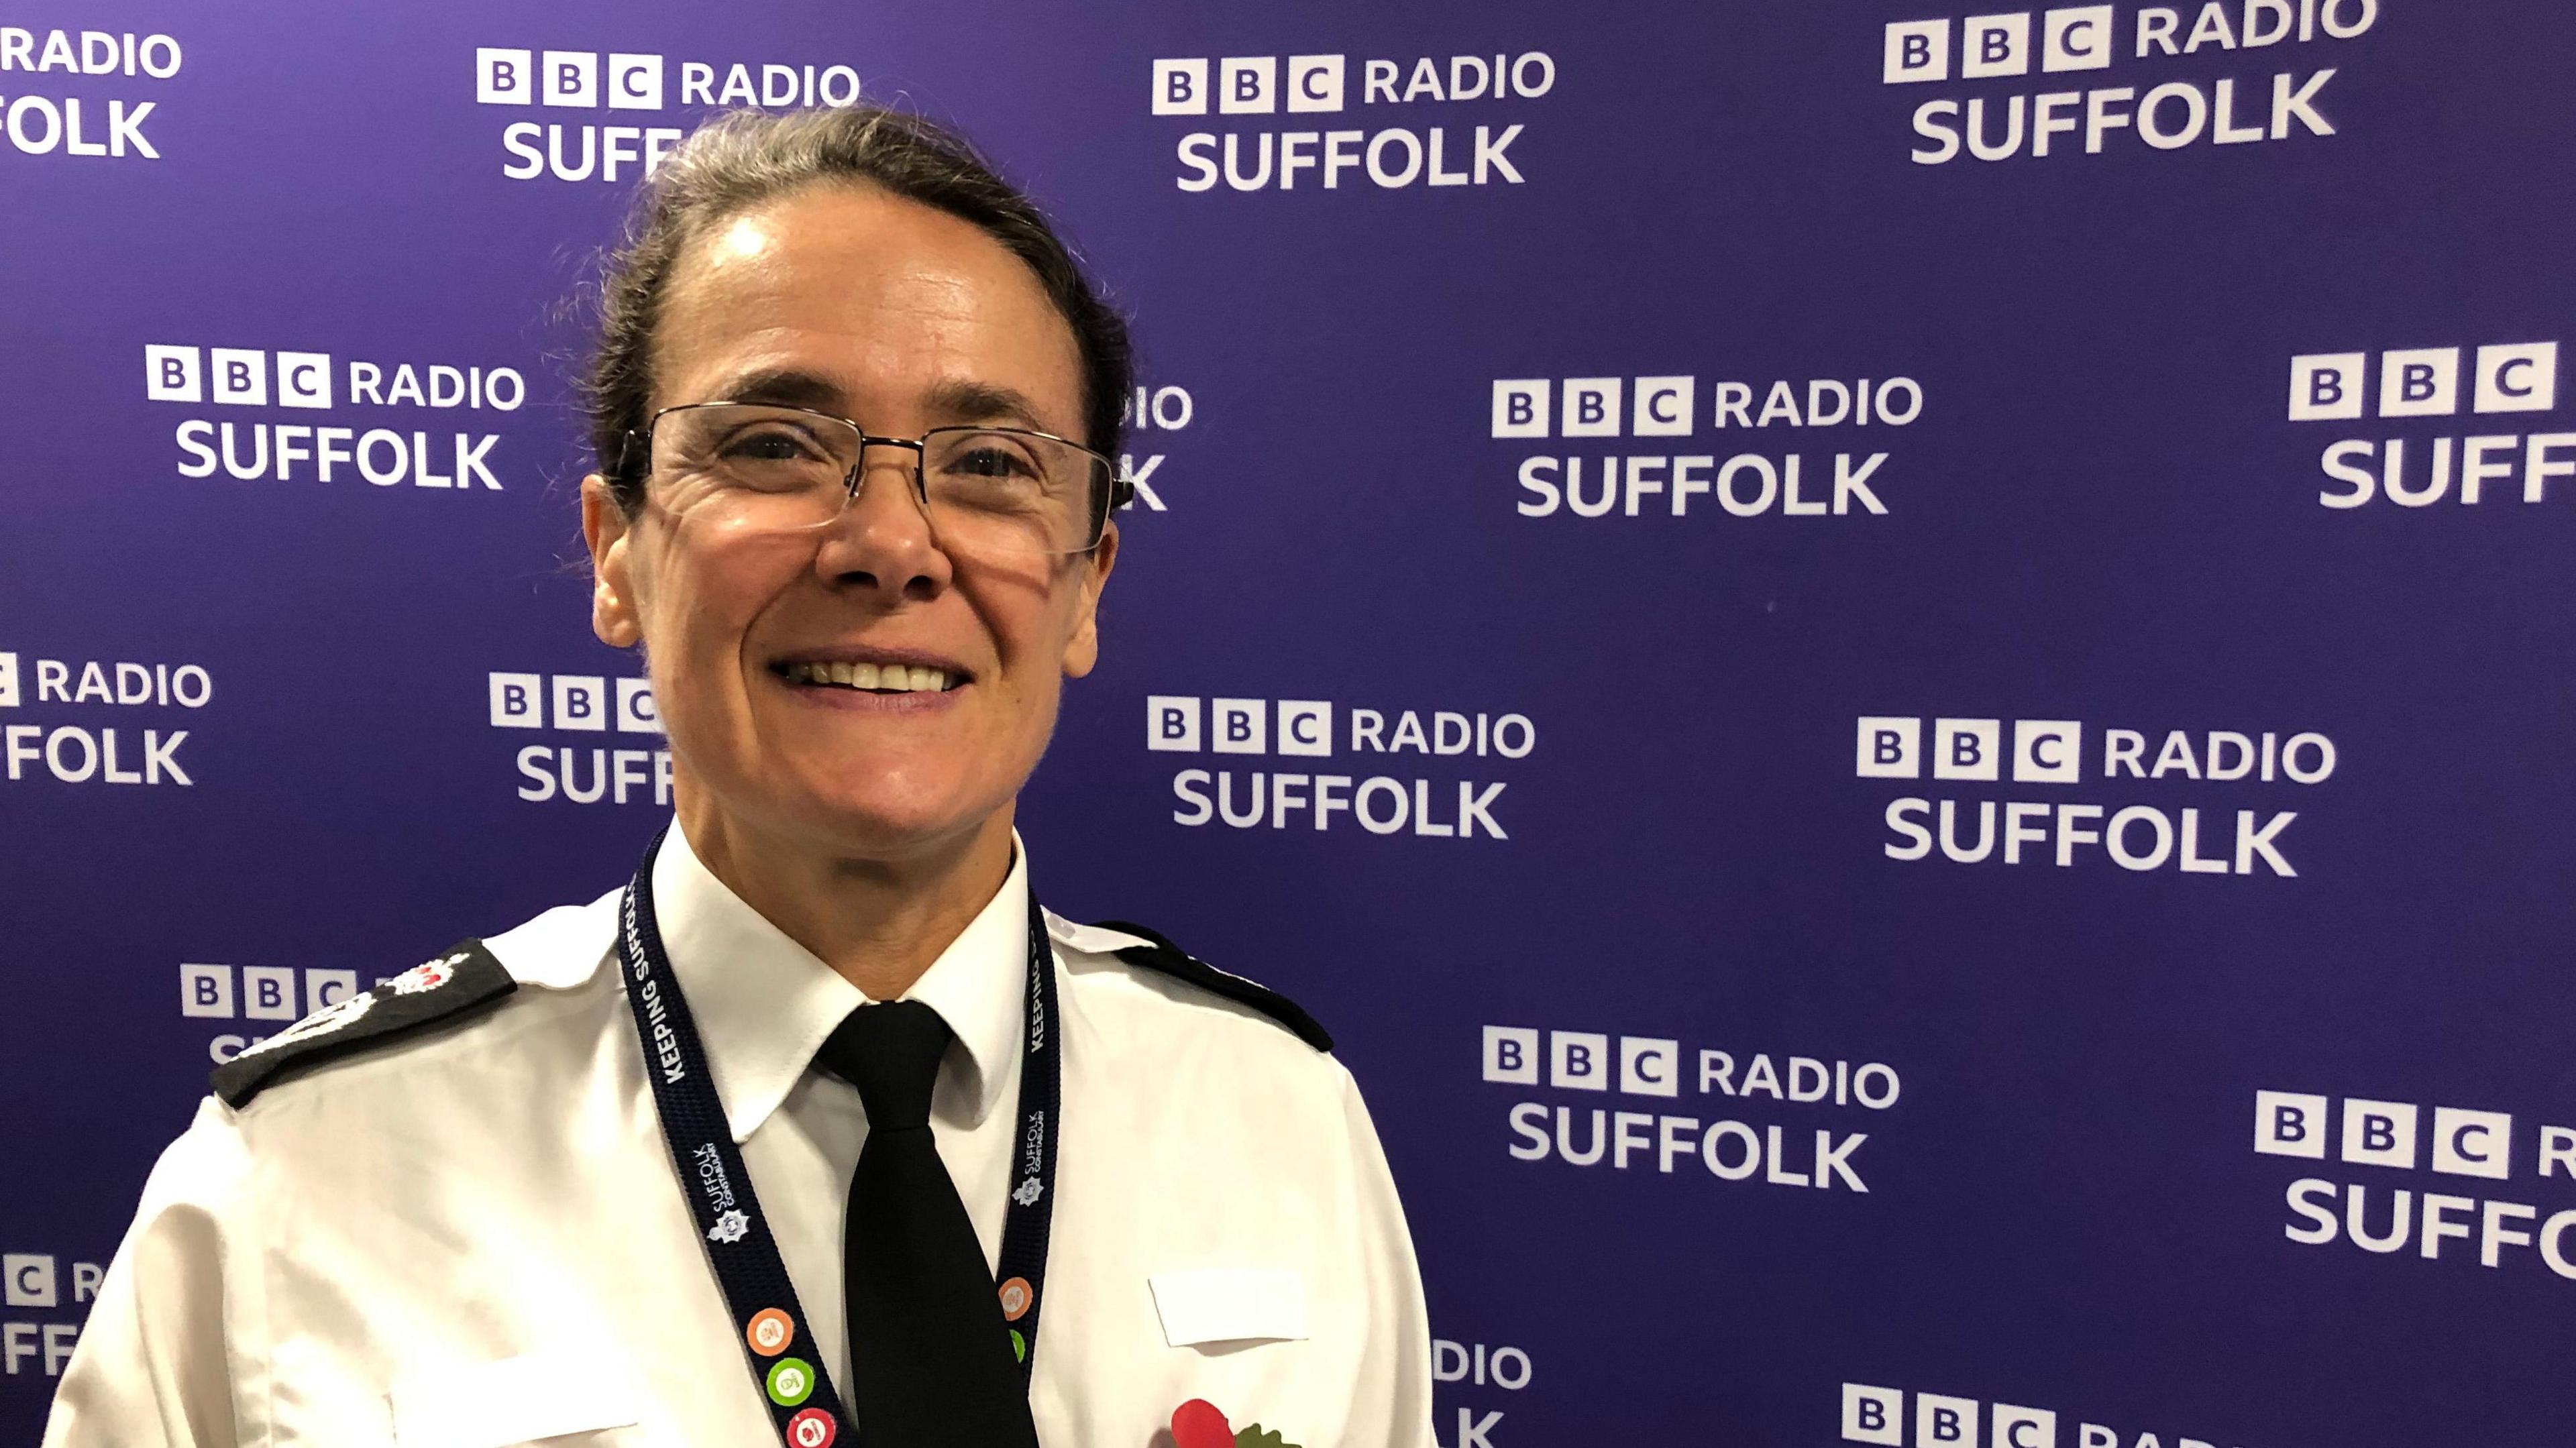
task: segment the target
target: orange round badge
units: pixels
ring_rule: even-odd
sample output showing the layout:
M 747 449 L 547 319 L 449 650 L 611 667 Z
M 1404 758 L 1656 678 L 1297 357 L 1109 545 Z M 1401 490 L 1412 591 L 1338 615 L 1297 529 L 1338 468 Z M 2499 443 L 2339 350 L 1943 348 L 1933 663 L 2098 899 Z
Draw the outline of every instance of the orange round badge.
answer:
M 775 1356 L 788 1348 L 795 1334 L 791 1317 L 781 1309 L 771 1308 L 755 1314 L 747 1325 L 746 1338 L 752 1350 L 764 1357 Z
M 999 1289 L 1000 1302 L 1007 1321 L 1016 1321 L 1026 1314 L 1032 1304 L 1033 1294 L 1031 1286 L 1024 1278 L 1014 1277 L 1002 1283 Z

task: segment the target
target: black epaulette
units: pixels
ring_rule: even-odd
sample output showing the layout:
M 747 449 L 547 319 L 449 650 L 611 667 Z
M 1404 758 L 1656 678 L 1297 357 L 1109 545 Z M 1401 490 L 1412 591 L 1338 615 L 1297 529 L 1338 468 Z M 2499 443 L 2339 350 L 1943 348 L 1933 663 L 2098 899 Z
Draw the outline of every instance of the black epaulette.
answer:
M 468 939 L 434 959 L 324 1008 L 248 1047 L 210 1074 L 210 1089 L 229 1106 L 238 1111 L 269 1086 L 357 1052 L 467 1018 L 509 996 L 518 983 L 478 939 Z
M 1296 1003 L 1257 982 L 1220 970 L 1186 953 L 1158 932 L 1127 921 L 1102 922 L 1096 927 L 1150 940 L 1151 945 L 1120 948 L 1113 953 L 1129 965 L 1160 972 L 1248 1007 L 1276 1021 L 1318 1051 L 1331 1052 L 1334 1042 L 1324 1027 Z

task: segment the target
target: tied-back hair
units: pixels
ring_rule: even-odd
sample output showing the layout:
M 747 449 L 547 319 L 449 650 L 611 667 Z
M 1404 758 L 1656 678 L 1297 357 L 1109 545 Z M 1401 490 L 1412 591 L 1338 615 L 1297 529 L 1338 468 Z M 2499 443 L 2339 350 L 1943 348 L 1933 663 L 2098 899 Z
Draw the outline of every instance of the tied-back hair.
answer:
M 726 113 L 705 123 L 665 159 L 641 189 L 622 241 L 607 257 L 599 292 L 598 344 L 583 385 L 595 458 L 621 507 L 630 515 L 641 509 L 647 461 L 637 440 L 649 420 L 653 395 L 653 342 L 672 271 L 693 242 L 727 220 L 808 185 L 837 182 L 866 183 L 972 223 L 1025 262 L 1073 332 L 1082 366 L 1086 436 L 1076 440 L 1114 458 L 1122 442 L 1122 406 L 1133 384 L 1132 346 L 1124 319 L 1102 299 L 1037 205 L 998 174 L 963 135 L 917 115 L 872 104 L 776 114 L 750 110 Z

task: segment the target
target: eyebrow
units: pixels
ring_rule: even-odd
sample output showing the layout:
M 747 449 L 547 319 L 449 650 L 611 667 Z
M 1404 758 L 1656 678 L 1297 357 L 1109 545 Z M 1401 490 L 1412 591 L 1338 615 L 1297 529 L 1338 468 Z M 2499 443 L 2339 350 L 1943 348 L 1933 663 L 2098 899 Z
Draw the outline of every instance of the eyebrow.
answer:
M 970 379 L 950 379 L 934 384 L 923 398 L 930 413 L 950 423 L 1008 423 L 1051 432 L 1032 399 L 1016 388 Z M 848 410 L 848 396 L 839 385 L 818 373 L 792 367 L 758 369 L 725 387 L 722 400 L 801 408 L 840 415 Z

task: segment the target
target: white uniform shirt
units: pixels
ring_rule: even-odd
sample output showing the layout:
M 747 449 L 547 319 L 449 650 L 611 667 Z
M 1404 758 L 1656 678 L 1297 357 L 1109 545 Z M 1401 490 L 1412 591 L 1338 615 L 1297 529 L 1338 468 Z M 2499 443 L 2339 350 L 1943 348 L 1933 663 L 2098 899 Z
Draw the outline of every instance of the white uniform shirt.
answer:
M 141 1448 L 158 1444 L 488 1448 L 543 1439 L 551 1445 L 754 1445 L 775 1437 L 661 1136 L 613 949 L 618 891 L 586 906 L 557 908 L 485 943 L 520 985 L 498 1008 L 458 1028 L 431 1028 L 276 1082 L 237 1111 L 211 1098 L 154 1169 L 56 1398 L 47 1448 Z M 1147 1448 L 1183 1400 L 1206 1398 L 1239 1429 L 1257 1422 L 1304 1448 L 1430 1448 L 1430 1381 L 1426 1310 L 1398 1198 L 1356 1085 L 1339 1063 L 1253 1011 L 1106 953 L 1142 941 L 1048 916 L 1062 1016 L 1062 1133 L 1031 1405 L 1048 1448 Z M 809 1067 L 820 1044 L 864 996 L 716 881 L 672 829 L 653 872 L 660 923 L 736 1140 L 835 1383 L 847 1383 L 842 1270 L 843 1207 L 868 1126 L 855 1089 Z M 1025 856 L 991 902 L 906 994 L 935 1008 L 955 1032 L 934 1095 L 933 1134 L 988 1257 L 998 1258 L 1016 1113 L 1027 951 Z

